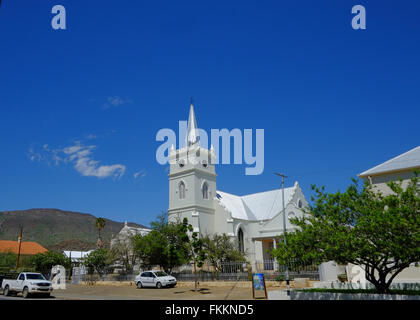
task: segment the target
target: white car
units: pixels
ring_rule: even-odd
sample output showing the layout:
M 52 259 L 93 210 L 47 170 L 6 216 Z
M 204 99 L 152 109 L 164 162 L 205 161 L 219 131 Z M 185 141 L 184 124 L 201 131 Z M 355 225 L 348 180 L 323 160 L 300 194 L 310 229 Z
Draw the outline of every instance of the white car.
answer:
M 20 273 L 16 280 L 8 279 L 3 279 L 2 284 L 3 294 L 6 296 L 10 295 L 10 293 L 17 293 L 21 292 L 23 297 L 26 298 L 31 294 L 37 293 L 38 294 L 42 294 L 49 297 L 53 289 L 52 286 L 52 282 L 46 280 L 42 274 L 38 273 L 24 272 Z
M 167 287 L 174 287 L 177 283 L 176 278 L 165 273 L 166 272 L 155 270 L 150 271 L 145 271 L 141 273 L 135 277 L 135 281 L 137 288 L 148 287 L 154 287 L 158 288 Z

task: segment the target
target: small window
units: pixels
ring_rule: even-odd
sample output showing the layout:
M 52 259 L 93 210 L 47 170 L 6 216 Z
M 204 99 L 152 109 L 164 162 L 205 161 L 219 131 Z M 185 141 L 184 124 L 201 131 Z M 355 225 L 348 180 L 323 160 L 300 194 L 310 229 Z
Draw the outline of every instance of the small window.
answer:
M 179 184 L 179 199 L 185 199 L 185 185 L 183 181 L 182 180 Z
M 208 184 L 206 182 L 203 184 L 202 191 L 203 199 L 208 199 Z
M 202 162 L 202 166 L 205 168 L 207 168 L 208 164 L 207 165 L 207 161 L 203 160 Z
M 25 280 L 25 278 L 24 274 L 22 274 L 19 276 L 19 280 Z

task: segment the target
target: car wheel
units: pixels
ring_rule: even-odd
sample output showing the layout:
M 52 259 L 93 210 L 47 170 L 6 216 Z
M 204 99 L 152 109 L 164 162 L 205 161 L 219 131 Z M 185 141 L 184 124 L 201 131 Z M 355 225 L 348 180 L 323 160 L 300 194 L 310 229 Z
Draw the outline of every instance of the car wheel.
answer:
M 158 289 L 162 288 L 162 284 L 159 282 L 157 282 L 156 286 Z
M 22 290 L 22 294 L 23 298 L 28 298 L 29 296 L 29 292 L 28 287 L 24 287 L 23 292 Z
M 138 289 L 142 288 L 143 287 L 141 282 L 140 281 L 136 283 L 138 284 L 136 284 Z
M 5 287 L 3 292 L 4 296 L 9 296 L 10 292 L 9 287 L 7 284 L 6 287 Z

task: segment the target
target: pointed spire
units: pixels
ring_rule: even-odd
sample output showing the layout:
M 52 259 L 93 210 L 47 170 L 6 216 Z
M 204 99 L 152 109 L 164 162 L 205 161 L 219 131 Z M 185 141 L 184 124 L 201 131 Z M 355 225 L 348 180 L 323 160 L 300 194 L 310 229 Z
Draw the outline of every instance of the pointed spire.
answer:
M 195 144 L 199 142 L 198 130 L 196 120 L 193 103 L 192 104 L 192 99 L 191 102 L 189 115 L 186 139 L 186 146 L 190 146 Z

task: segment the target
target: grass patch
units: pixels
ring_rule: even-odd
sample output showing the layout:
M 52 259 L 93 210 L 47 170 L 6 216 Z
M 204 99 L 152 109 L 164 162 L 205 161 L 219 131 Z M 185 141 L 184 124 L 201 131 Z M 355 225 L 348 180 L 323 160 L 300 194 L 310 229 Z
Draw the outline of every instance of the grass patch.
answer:
M 319 288 L 314 288 L 310 289 L 305 289 L 295 290 L 297 291 L 306 292 L 335 293 L 356 294 L 379 294 L 379 292 L 375 289 L 339 289 Z M 392 291 L 391 289 L 391 294 L 400 295 L 420 295 L 420 290 L 409 290 L 393 289 Z

